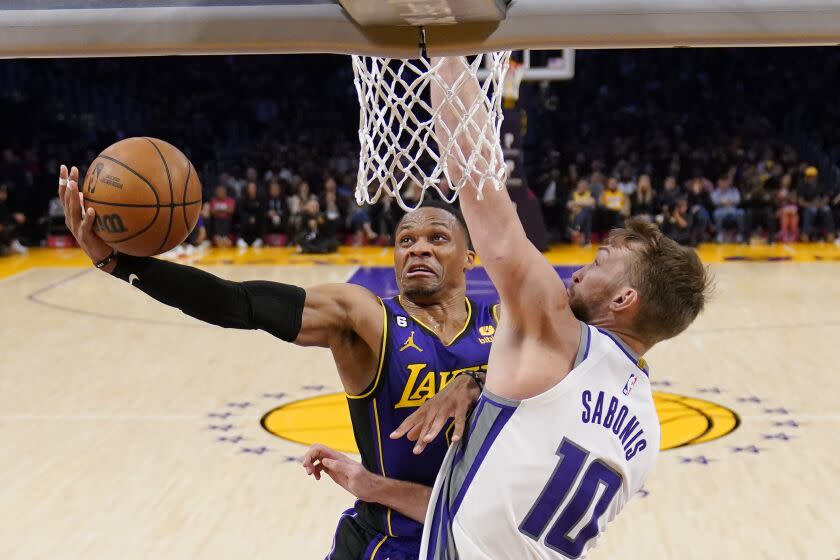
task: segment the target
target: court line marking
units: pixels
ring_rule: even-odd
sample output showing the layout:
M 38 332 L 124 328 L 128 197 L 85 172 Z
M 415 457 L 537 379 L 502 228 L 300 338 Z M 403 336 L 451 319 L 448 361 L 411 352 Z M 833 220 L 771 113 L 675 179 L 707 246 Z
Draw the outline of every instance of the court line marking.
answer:
M 152 319 L 136 318 L 120 316 L 67 306 L 40 299 L 40 296 L 46 292 L 77 279 L 82 276 L 97 271 L 93 268 L 86 268 L 82 270 L 65 277 L 26 295 L 26 299 L 32 302 L 56 310 L 103 319 L 136 322 L 148 324 L 168 326 L 208 328 L 212 326 L 204 323 L 171 322 Z
M 41 267 L 28 267 L 21 270 L 12 273 L 6 276 L 0 276 L 0 282 L 12 279 L 18 278 L 26 273 Z
M 47 301 L 40 298 L 42 294 L 62 285 L 73 281 L 86 274 L 97 271 L 88 267 L 27 294 L 26 299 L 32 302 L 56 310 L 88 316 L 102 319 L 135 322 L 145 324 L 180 327 L 201 328 L 222 328 L 196 320 L 196 322 L 179 322 L 123 316 L 97 312 L 63 305 Z M 362 267 L 358 265 L 352 265 L 352 269 L 344 281 L 345 283 Z M 40 269 L 44 267 L 34 267 L 26 270 Z

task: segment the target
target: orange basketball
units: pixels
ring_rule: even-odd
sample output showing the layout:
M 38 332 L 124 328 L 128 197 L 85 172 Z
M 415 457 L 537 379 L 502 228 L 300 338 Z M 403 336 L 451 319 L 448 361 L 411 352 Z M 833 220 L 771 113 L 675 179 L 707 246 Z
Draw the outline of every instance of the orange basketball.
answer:
M 85 208 L 91 207 L 97 212 L 93 230 L 107 243 L 118 251 L 135 256 L 150 256 L 166 252 L 184 241 L 196 225 L 201 207 L 201 185 L 195 168 L 182 152 L 167 142 L 154 138 L 136 137 L 123 140 L 105 149 L 90 165 L 82 187 Z

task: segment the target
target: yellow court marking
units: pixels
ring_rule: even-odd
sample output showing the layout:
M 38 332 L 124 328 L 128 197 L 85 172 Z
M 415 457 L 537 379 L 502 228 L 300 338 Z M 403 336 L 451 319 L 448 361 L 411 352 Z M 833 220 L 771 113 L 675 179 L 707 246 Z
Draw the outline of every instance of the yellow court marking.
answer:
M 358 453 L 353 436 L 350 416 L 344 393 L 335 393 L 284 404 L 268 412 L 262 419 L 262 425 L 269 432 L 281 438 L 306 445 L 320 443 L 348 453 Z M 654 400 L 662 430 L 660 450 L 666 450 L 687 445 L 694 445 L 718 439 L 734 431 L 739 425 L 739 417 L 734 411 L 710 401 L 670 393 L 653 392 Z
M 228 249 L 211 249 L 199 256 L 186 258 L 182 262 L 204 266 L 225 265 L 255 266 L 300 265 L 308 266 L 323 265 L 393 266 L 393 249 L 389 247 L 341 247 L 337 253 L 326 255 L 300 255 L 292 248 Z M 697 250 L 704 263 L 719 263 L 733 260 L 742 261 L 790 260 L 795 262 L 840 261 L 840 246 L 823 243 L 771 245 L 705 244 Z M 5 278 L 32 268 L 51 267 L 90 267 L 90 262 L 79 249 L 60 249 L 34 248 L 25 256 L 18 255 L 0 258 L 0 279 Z M 544 254 L 551 263 L 557 265 L 577 265 L 586 263 L 592 260 L 597 250 L 595 246 L 586 248 L 566 245 L 556 245 Z

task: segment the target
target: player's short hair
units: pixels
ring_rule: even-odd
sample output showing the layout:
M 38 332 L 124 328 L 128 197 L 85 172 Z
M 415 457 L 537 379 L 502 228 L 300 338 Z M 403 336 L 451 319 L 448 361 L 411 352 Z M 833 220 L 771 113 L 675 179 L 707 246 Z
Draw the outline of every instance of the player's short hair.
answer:
M 627 269 L 627 282 L 639 292 L 641 303 L 634 330 L 645 343 L 652 344 L 674 337 L 686 329 L 703 309 L 712 294 L 712 277 L 694 250 L 680 245 L 666 236 L 654 225 L 641 220 L 628 219 L 624 228 L 611 230 L 606 244 L 611 247 L 627 248 L 634 254 Z
M 458 207 L 445 201 L 434 198 L 424 198 L 423 202 L 419 205 L 417 209 L 426 208 L 437 208 L 445 211 L 451 214 L 456 220 L 462 229 L 466 239 L 468 248 L 473 251 L 470 234 L 464 217 L 462 213 Z M 403 220 L 409 213 L 405 213 L 400 220 L 396 227 L 397 231 L 398 230 Z

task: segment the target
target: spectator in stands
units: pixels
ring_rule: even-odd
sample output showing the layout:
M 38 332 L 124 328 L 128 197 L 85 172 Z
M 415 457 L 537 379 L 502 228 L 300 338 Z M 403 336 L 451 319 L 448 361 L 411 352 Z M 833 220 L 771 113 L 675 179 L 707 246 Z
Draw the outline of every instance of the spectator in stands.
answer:
M 640 175 L 636 192 L 631 196 L 630 205 L 630 212 L 633 217 L 641 219 L 648 222 L 653 222 L 657 212 L 656 203 L 656 193 L 652 186 L 649 175 Z
M 682 194 L 678 187 L 676 177 L 672 176 L 667 176 L 663 184 L 663 188 L 658 193 L 659 197 L 657 203 L 657 207 L 660 219 L 669 216 L 674 207 Z
M 742 206 L 745 212 L 745 239 L 748 240 L 755 235 L 757 229 L 760 228 L 767 236 L 768 242 L 772 243 L 775 238 L 776 224 L 775 215 L 776 203 L 774 194 L 767 190 L 764 183 L 756 176 L 752 181 L 742 199 Z
M 390 244 L 397 223 L 403 212 L 393 197 L 387 196 L 383 196 L 376 205 L 372 208 L 374 219 L 374 230 L 377 234 L 381 242 L 385 244 Z
M 835 227 L 839 227 L 837 226 L 840 225 L 840 183 L 835 185 L 835 186 L 831 194 L 831 200 L 832 216 L 834 221 Z M 835 236 L 835 243 L 840 245 L 840 237 Z
M 47 240 L 53 235 L 69 235 L 69 231 L 65 222 L 64 207 L 60 198 L 56 195 L 49 200 L 47 214 L 39 220 L 39 224 L 44 227 L 45 237 Z
M 724 240 L 724 234 L 726 226 L 734 223 L 737 228 L 736 239 L 738 243 L 743 242 L 744 238 L 744 210 L 738 207 L 741 201 L 740 191 L 733 185 L 731 177 L 727 174 L 723 174 L 719 179 L 717 188 L 712 193 L 711 197 L 715 208 L 713 216 L 717 233 L 717 242 L 721 244 Z
M 312 196 L 309 183 L 297 177 L 292 180 L 293 189 L 295 188 L 294 194 L 287 199 L 289 211 L 289 230 L 295 237 L 300 233 L 305 230 L 305 222 L 302 213 L 307 203 Z
M 711 212 L 713 207 L 712 201 L 706 186 L 706 180 L 702 177 L 695 177 L 691 182 L 687 196 L 688 210 L 691 226 L 691 236 L 694 243 L 699 244 L 706 241 L 706 235 L 709 229 Z
M 370 206 L 354 204 L 350 207 L 347 224 L 348 230 L 353 236 L 353 245 L 358 247 L 376 239 L 377 235 L 373 230 L 371 223 L 372 208 Z M 376 191 L 375 187 L 371 186 L 370 189 L 371 194 Z
M 591 175 L 590 180 L 588 183 L 590 192 L 592 196 L 595 200 L 599 200 L 600 196 L 603 191 L 605 187 L 605 178 L 603 173 L 599 171 L 594 171 Z
M 300 179 L 299 177 L 294 177 L 291 183 L 294 191 L 288 198 L 287 203 L 289 211 L 291 217 L 295 217 L 300 213 L 311 196 L 311 192 L 309 183 Z
M 696 245 L 695 241 L 692 237 L 691 218 L 689 214 L 689 205 L 686 197 L 681 197 L 676 203 L 666 216 L 662 226 L 663 233 L 678 243 L 685 245 Z
M 628 202 L 626 196 L 619 188 L 619 183 L 617 178 L 612 176 L 608 178 L 606 188 L 601 194 L 598 207 L 603 220 L 602 222 L 603 228 L 607 231 L 614 228 L 621 227 L 623 223 L 623 218 L 622 213 Z
M 313 197 L 308 200 L 299 214 L 303 225 L 301 230 L 298 234 L 296 239 L 300 252 L 309 254 L 328 253 L 336 251 L 340 243 L 335 237 L 328 234 L 323 227 L 326 222 L 325 216 L 320 212 L 320 205 L 317 199 Z
M 560 171 L 557 167 L 553 167 L 550 171 L 542 176 L 539 182 L 542 189 L 541 204 L 544 221 L 550 229 L 555 230 L 560 234 L 561 240 L 565 238 L 565 234 L 567 227 L 567 223 L 568 211 L 566 207 L 566 203 L 569 198 L 570 191 L 568 182 L 563 178 Z
M 340 239 L 346 222 L 346 211 L 339 202 L 339 196 L 336 189 L 326 191 L 324 195 L 323 212 L 325 220 L 322 227 L 325 236 L 336 239 Z
M 595 206 L 595 200 L 590 190 L 589 182 L 585 179 L 580 179 L 575 188 L 567 205 L 570 212 L 570 221 L 573 231 L 573 242 L 578 242 L 582 245 L 589 245 L 591 236 L 592 226 L 592 222 Z
M 208 239 L 207 230 L 205 226 L 205 222 L 203 216 L 200 215 L 194 228 L 182 245 L 189 256 L 197 250 L 205 249 L 210 243 Z
M 264 221 L 265 225 L 265 230 L 267 234 L 282 234 L 286 233 L 287 221 L 286 202 L 283 193 L 282 185 L 280 181 L 274 181 L 269 184 L 268 196 L 266 200 L 266 208 Z
M 244 188 L 245 188 L 246 180 L 241 177 L 241 168 L 236 168 L 232 174 L 224 174 L 226 181 L 223 183 L 228 189 L 229 196 L 235 199 L 239 198 Z
M 4 184 L 0 184 L 0 256 L 4 256 L 11 253 L 26 254 L 28 250 L 20 243 L 17 233 L 19 229 L 26 221 L 24 214 L 17 212 L 13 212 L 10 208 L 8 202 L 8 187 Z
M 176 259 L 184 255 L 190 256 L 195 254 L 198 251 L 204 250 L 210 243 L 207 239 L 207 231 L 205 225 L 204 217 L 199 215 L 196 225 L 183 243 L 175 247 L 169 251 L 161 255 L 162 258 L 169 259 Z
M 349 204 L 349 198 L 340 192 L 337 183 L 333 177 L 327 176 L 324 182 L 323 191 L 319 199 L 322 210 L 326 211 L 327 201 L 328 195 L 331 193 L 335 195 L 334 200 L 330 203 L 336 205 L 338 212 L 343 216 L 347 215 Z
M 774 196 L 781 186 L 781 180 L 784 174 L 784 168 L 780 163 L 774 162 L 767 162 L 770 170 L 769 175 L 764 182 L 764 188 Z
M 810 166 L 805 169 L 803 182 L 798 190 L 799 203 L 802 210 L 802 228 L 801 237 L 802 241 L 811 241 L 820 237 L 823 232 L 827 241 L 834 241 L 834 223 L 831 209 L 829 203 L 829 194 L 826 188 L 819 182 L 817 167 Z
M 258 248 L 263 246 L 265 207 L 264 203 L 259 197 L 257 184 L 254 182 L 249 182 L 246 187 L 244 194 L 239 201 L 237 206 L 239 227 L 239 236 L 237 240 L 237 247 L 244 248 L 251 246 Z
M 257 169 L 253 166 L 249 166 L 246 170 L 245 179 L 246 183 L 245 188 L 247 189 L 249 183 L 258 183 L 258 174 Z
M 799 210 L 797 196 L 793 187 L 792 174 L 784 174 L 780 181 L 780 187 L 776 196 L 776 215 L 779 222 L 779 232 L 777 238 L 780 242 L 788 243 L 795 242 L 799 234 Z
M 236 205 L 234 199 L 228 195 L 228 190 L 226 186 L 221 184 L 216 187 L 215 195 L 210 202 L 210 209 L 213 244 L 218 247 L 231 247 L 231 242 L 230 236 L 232 232 L 233 220 Z
M 625 164 L 621 166 L 620 175 L 620 179 L 618 183 L 618 188 L 628 199 L 637 191 L 637 184 L 633 177 L 632 170 L 629 164 Z

